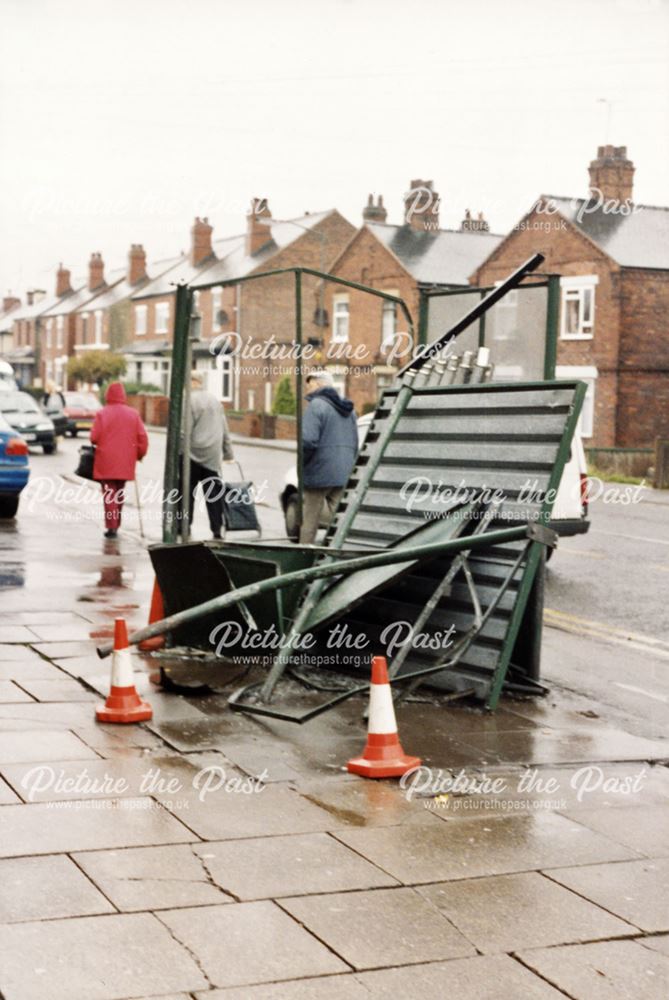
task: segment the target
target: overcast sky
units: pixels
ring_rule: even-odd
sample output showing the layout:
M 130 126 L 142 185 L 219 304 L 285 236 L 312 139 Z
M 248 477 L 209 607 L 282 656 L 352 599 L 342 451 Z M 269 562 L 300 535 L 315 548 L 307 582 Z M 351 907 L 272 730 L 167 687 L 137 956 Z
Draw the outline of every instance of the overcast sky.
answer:
M 357 226 L 368 192 L 383 193 L 391 221 L 401 222 L 402 196 L 411 178 L 433 179 L 442 199 L 441 226 L 457 227 L 465 208 L 484 211 L 494 231 L 505 232 L 541 193 L 586 195 L 588 164 L 604 141 L 626 146 L 636 165 L 635 200 L 669 206 L 669 9 L 666 0 L 360 0 L 125 0 L 107 3 L 84 0 L 0 0 L 0 224 L 0 288 L 21 293 L 28 287 L 53 288 L 58 261 L 83 275 L 90 252 L 100 250 L 109 266 L 123 265 L 130 242 L 143 242 L 151 260 L 187 249 L 193 215 L 209 215 L 217 237 L 242 231 L 250 196 L 268 197 L 273 216 L 284 219 L 335 206 Z

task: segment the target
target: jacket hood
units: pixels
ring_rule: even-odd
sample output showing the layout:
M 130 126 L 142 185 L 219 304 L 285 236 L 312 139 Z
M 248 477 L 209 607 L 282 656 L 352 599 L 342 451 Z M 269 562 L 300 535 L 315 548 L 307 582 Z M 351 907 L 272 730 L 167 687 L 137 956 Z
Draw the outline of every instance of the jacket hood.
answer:
M 321 398 L 327 401 L 331 405 L 343 416 L 348 416 L 353 410 L 353 401 L 341 397 L 333 387 L 326 386 L 308 394 L 305 398 L 310 401 L 316 398 Z
M 105 399 L 106 404 L 121 403 L 126 403 L 127 401 L 126 393 L 123 384 L 117 381 L 111 383 L 106 390 Z

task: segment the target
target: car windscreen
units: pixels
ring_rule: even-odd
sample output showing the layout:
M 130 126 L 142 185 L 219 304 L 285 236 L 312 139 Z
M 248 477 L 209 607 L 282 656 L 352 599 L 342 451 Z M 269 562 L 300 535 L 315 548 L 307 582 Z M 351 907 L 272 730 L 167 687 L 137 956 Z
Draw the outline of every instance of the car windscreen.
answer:
M 40 411 L 38 406 L 34 399 L 28 395 L 23 393 L 2 393 L 0 396 L 0 412 L 7 414 L 10 413 L 39 413 Z
M 80 394 L 67 392 L 65 395 L 66 407 L 71 408 L 78 408 L 94 410 L 101 408 L 99 400 L 92 394 Z

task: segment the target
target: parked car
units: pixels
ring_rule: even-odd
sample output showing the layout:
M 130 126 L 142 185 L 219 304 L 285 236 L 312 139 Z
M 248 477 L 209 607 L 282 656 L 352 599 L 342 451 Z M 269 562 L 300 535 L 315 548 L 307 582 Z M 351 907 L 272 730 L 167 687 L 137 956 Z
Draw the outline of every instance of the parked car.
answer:
M 0 391 L 7 390 L 17 390 L 18 388 L 12 366 L 7 362 L 3 360 L 0 360 Z
M 66 433 L 75 438 L 79 431 L 89 431 L 93 424 L 96 414 L 101 408 L 101 404 L 96 394 L 84 392 L 66 392 L 64 412 L 66 419 Z
M 29 472 L 28 446 L 0 413 L 0 518 L 11 518 L 15 516 L 19 505 L 19 495 L 28 482 Z
M 26 442 L 42 447 L 45 454 L 51 454 L 55 452 L 57 447 L 57 442 L 54 424 L 30 394 L 19 391 L 0 392 L 0 412 L 13 429 L 21 435 Z
M 587 484 L 587 468 L 584 450 L 580 436 L 575 434 L 569 460 L 565 466 L 555 502 L 550 527 L 562 537 L 585 533 L 589 530 L 590 524 L 588 513 Z M 279 498 L 283 512 L 287 537 L 296 542 L 299 535 L 297 524 L 298 499 L 297 484 L 297 469 L 294 465 L 284 477 L 284 486 Z M 359 446 L 361 448 L 373 416 L 370 412 L 358 419 Z M 320 526 L 325 526 L 327 522 L 325 512 Z M 547 559 L 551 557 L 553 551 L 550 547 L 547 551 Z

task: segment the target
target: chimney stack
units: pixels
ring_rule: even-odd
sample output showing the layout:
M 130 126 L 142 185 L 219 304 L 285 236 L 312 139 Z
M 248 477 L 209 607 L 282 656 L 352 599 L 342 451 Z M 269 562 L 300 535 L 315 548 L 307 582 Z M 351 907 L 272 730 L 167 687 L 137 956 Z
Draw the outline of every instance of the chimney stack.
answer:
M 367 204 L 363 209 L 363 222 L 375 222 L 384 223 L 387 218 L 387 212 L 383 203 L 383 196 L 379 195 L 375 204 L 373 194 L 369 194 Z
M 209 258 L 213 256 L 212 236 L 213 228 L 209 223 L 207 217 L 196 217 L 191 230 L 191 248 L 190 257 L 192 266 L 197 266 Z
M 131 286 L 135 286 L 147 279 L 146 266 L 146 254 L 142 244 L 132 244 L 129 253 L 129 261 L 127 279 Z
M 473 218 L 469 209 L 466 209 L 464 218 L 461 223 L 460 230 L 463 232 L 489 232 L 489 224 L 486 220 L 482 212 L 479 212 L 477 218 Z
M 20 299 L 12 295 L 8 295 L 3 298 L 2 311 L 6 313 L 16 308 L 21 305 Z
M 89 281 L 88 286 L 90 291 L 94 291 L 105 285 L 104 272 L 104 263 L 100 252 L 90 254 L 92 255 L 89 261 Z
M 247 228 L 245 248 L 247 255 L 253 255 L 260 251 L 272 238 L 270 225 L 266 224 L 271 218 L 271 213 L 266 199 L 252 198 L 250 207 L 247 216 Z
M 416 179 L 411 181 L 409 190 L 404 197 L 404 223 L 408 225 L 413 229 L 420 231 L 437 231 L 439 227 L 439 209 L 440 201 L 439 196 L 433 189 L 433 181 Z
M 598 146 L 597 158 L 589 164 L 590 186 L 590 197 L 599 200 L 600 196 L 605 202 L 611 200 L 621 203 L 633 200 L 633 178 L 635 170 L 634 164 L 627 157 L 627 146 L 615 147 L 611 145 Z
M 71 272 L 60 263 L 58 269 L 56 277 L 56 296 L 62 297 L 72 292 L 71 283 Z

